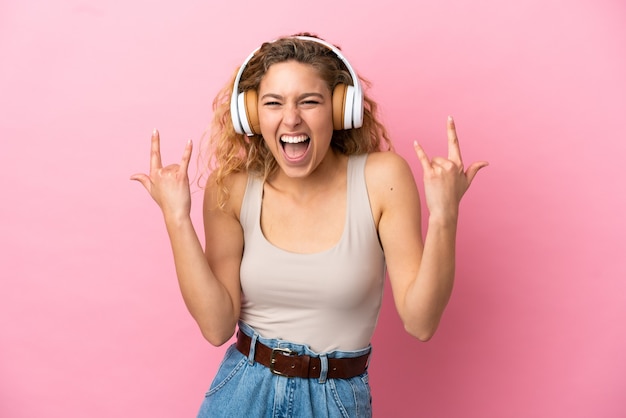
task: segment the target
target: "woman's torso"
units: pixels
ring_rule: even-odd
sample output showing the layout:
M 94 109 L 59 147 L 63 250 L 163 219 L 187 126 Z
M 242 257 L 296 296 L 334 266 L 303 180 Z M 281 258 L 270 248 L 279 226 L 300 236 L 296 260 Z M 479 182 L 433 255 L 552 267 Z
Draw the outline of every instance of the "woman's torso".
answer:
M 244 253 L 240 270 L 242 291 L 241 318 L 266 338 L 278 338 L 309 345 L 314 351 L 355 350 L 368 345 L 379 313 L 384 279 L 384 256 L 378 240 L 375 213 L 373 214 L 365 178 L 365 166 L 367 155 L 349 157 L 345 173 L 333 183 L 323 199 L 312 200 L 312 208 L 292 206 L 273 197 L 276 192 L 258 178 L 249 176 L 240 211 L 240 221 L 244 231 Z M 269 192 L 269 201 L 264 192 Z

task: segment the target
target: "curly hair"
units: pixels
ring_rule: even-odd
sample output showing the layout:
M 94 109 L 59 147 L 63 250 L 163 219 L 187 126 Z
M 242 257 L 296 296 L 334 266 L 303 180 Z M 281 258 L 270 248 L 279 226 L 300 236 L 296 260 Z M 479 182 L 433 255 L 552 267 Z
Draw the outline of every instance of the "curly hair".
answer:
M 218 188 L 218 204 L 222 209 L 229 197 L 229 190 L 224 181 L 231 173 L 244 171 L 267 179 L 278 169 L 278 165 L 261 135 L 248 136 L 236 133 L 231 118 L 230 105 L 237 69 L 228 83 L 222 88 L 213 101 L 213 119 L 210 130 L 208 147 L 205 151 L 210 158 L 206 159 L 213 174 L 211 178 Z M 295 35 L 280 38 L 274 41 L 264 43 L 247 64 L 242 74 L 239 84 L 239 90 L 244 91 L 252 89 L 258 90 L 261 80 L 273 64 L 289 61 L 293 61 L 310 65 L 317 70 L 320 76 L 327 84 L 331 92 L 338 83 L 352 85 L 352 79 L 345 65 L 334 52 L 324 45 L 317 42 L 296 38 L 299 36 L 318 37 L 309 33 L 300 33 Z M 336 151 L 344 155 L 361 154 L 394 149 L 385 126 L 379 121 L 377 104 L 364 92 L 363 126 L 356 129 L 334 131 L 331 146 Z M 359 76 L 362 85 L 369 87 L 369 82 Z

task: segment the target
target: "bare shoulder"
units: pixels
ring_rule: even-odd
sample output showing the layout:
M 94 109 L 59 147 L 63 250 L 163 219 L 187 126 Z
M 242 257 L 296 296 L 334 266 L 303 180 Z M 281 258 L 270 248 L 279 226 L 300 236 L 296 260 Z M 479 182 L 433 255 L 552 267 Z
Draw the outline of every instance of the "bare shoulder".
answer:
M 220 211 L 229 214 L 238 219 L 241 206 L 247 183 L 248 173 L 244 171 L 230 173 L 224 180 L 222 185 L 217 185 L 214 172 L 210 174 L 206 184 L 204 199 L 204 210 L 205 214 L 216 211 Z M 227 191 L 226 198 L 223 209 L 220 209 L 218 203 L 218 197 L 221 188 L 222 192 Z
M 395 187 L 406 187 L 405 183 L 414 184 L 414 178 L 410 167 L 406 160 L 401 156 L 391 151 L 384 151 L 369 154 L 365 170 L 366 181 L 371 192 L 378 193 L 385 193 L 385 191 L 391 191 Z
M 405 159 L 401 156 L 391 151 L 384 151 L 369 154 L 365 169 L 365 177 L 373 213 L 377 222 L 384 211 L 390 207 L 398 204 L 402 202 L 411 206 L 419 205 L 419 197 L 414 177 L 411 168 Z
M 222 185 L 216 183 L 214 174 L 209 177 L 205 191 L 203 214 L 206 246 L 205 253 L 213 271 L 218 277 L 229 278 L 234 283 L 238 281 L 238 270 L 243 248 L 243 232 L 239 218 L 241 206 L 247 182 L 247 172 L 237 172 L 226 177 Z M 218 198 L 223 186 L 227 189 L 228 193 L 225 197 L 224 206 L 220 207 Z

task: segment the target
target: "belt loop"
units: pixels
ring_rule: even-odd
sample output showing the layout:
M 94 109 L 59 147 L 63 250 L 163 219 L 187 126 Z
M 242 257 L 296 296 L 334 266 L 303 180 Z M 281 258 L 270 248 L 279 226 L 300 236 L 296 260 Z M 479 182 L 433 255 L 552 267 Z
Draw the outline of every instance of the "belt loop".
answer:
M 248 364 L 253 365 L 254 363 L 256 347 L 257 340 L 259 336 L 259 334 L 255 332 L 254 333 L 251 339 L 250 348 L 248 358 Z
M 326 383 L 328 371 L 328 359 L 325 353 L 320 355 L 320 369 L 321 367 L 320 374 L 319 383 L 322 384 Z

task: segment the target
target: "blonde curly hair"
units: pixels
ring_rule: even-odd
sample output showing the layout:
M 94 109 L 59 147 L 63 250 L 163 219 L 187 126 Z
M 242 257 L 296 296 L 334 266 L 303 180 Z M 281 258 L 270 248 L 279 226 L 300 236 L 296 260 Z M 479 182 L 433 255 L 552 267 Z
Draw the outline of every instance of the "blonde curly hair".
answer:
M 222 209 L 230 196 L 225 180 L 232 173 L 246 171 L 251 175 L 262 176 L 264 180 L 270 177 L 279 167 L 261 135 L 249 136 L 235 133 L 231 116 L 230 105 L 237 69 L 229 81 L 216 96 L 213 102 L 213 118 L 211 126 L 208 145 L 204 151 L 209 158 L 205 158 L 212 173 L 209 181 L 214 181 L 218 189 L 218 204 Z M 331 92 L 338 83 L 353 84 L 351 76 L 344 64 L 331 49 L 317 42 L 296 38 L 299 36 L 318 37 L 309 33 L 300 33 L 295 35 L 280 38 L 274 41 L 264 43 L 247 64 L 242 74 L 239 84 L 239 91 L 253 89 L 258 90 L 261 81 L 271 65 L 287 61 L 293 61 L 310 65 L 318 70 L 320 76 L 327 84 Z M 379 121 L 377 104 L 364 92 L 363 126 L 356 129 L 334 131 L 331 146 L 334 150 L 345 155 L 360 154 L 394 149 L 385 126 Z M 369 82 L 359 76 L 362 85 L 369 87 Z

